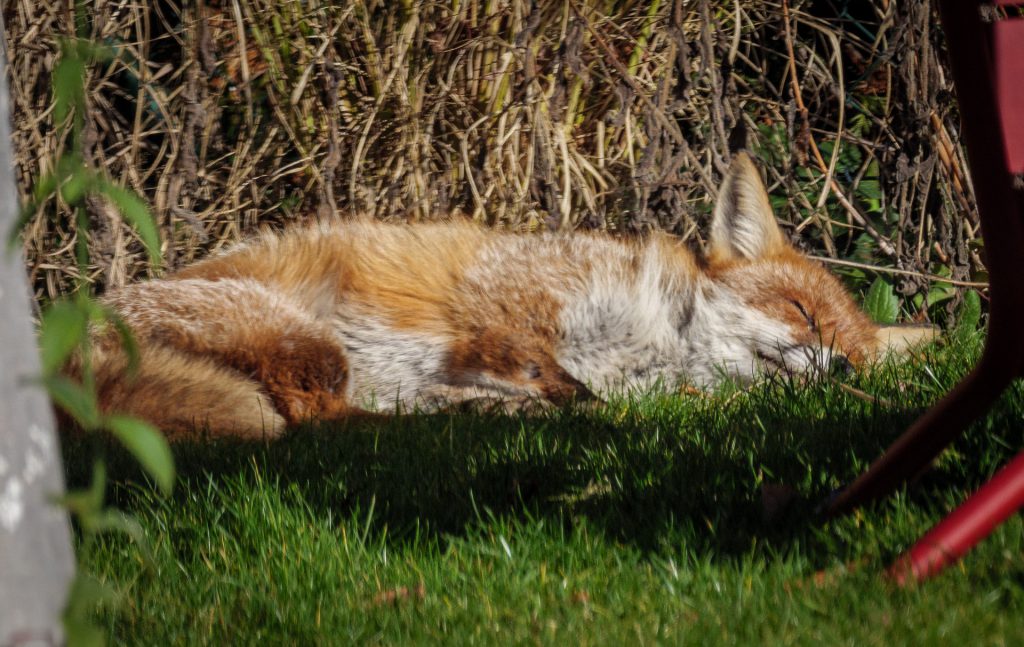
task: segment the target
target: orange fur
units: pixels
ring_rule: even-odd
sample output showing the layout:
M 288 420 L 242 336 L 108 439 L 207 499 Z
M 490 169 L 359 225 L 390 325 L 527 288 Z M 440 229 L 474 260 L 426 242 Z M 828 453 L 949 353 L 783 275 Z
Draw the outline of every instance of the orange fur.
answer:
M 809 344 L 820 342 L 844 354 L 856 367 L 875 357 L 875 332 L 878 327 L 861 311 L 855 306 L 838 280 L 819 265 L 786 246 L 755 265 L 728 261 L 712 263 L 709 271 L 739 292 L 753 296 L 748 303 L 789 326 L 795 337 Z M 798 302 L 810 316 L 811 321 L 795 306 Z
M 127 361 L 110 334 L 97 334 L 94 358 L 102 409 L 132 412 L 179 436 L 198 426 L 247 437 L 272 436 L 307 419 L 333 419 L 365 414 L 364 408 L 416 407 L 436 397 L 459 398 L 493 395 L 516 398 L 541 398 L 556 403 L 595 397 L 593 391 L 669 379 L 711 384 L 724 373 L 747 379 L 763 369 L 808 370 L 838 358 L 859 365 L 879 355 L 887 345 L 913 343 L 914 331 L 888 335 L 859 311 L 836 279 L 791 247 L 778 229 L 755 166 L 741 154 L 723 183 L 712 227 L 708 258 L 698 258 L 683 245 L 662 233 L 631 242 L 597 234 L 514 236 L 457 223 L 398 226 L 363 221 L 304 227 L 258 237 L 162 279 L 133 285 L 107 296 L 106 301 L 134 331 L 142 353 L 136 376 L 126 375 Z

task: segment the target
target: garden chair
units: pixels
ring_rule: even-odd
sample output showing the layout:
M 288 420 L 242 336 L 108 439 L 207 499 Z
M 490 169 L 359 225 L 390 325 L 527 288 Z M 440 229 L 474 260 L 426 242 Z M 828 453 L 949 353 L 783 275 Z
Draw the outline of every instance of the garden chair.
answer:
M 990 285 L 989 327 L 983 354 L 973 372 L 915 422 L 872 466 L 828 505 L 829 516 L 846 513 L 865 502 L 884 495 L 928 467 L 932 460 L 974 421 L 985 413 L 1013 380 L 1024 376 L 1024 182 L 1024 53 L 1024 0 L 995 0 L 990 4 L 973 0 L 940 0 L 939 5 L 960 109 L 963 132 L 978 206 Z M 895 562 L 889 572 L 899 583 L 930 577 L 963 555 L 1024 503 L 1024 451 Z

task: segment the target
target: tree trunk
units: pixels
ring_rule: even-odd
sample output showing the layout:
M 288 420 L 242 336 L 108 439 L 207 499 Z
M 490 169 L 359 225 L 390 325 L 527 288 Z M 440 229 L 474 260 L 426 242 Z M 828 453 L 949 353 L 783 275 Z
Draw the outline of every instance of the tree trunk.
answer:
M 63 642 L 61 617 L 74 566 L 67 513 L 50 499 L 63 492 L 63 478 L 53 414 L 47 395 L 38 382 L 41 370 L 31 318 L 30 300 L 21 250 L 10 250 L 0 242 L 0 646 L 59 644 Z M 6 240 L 18 212 L 11 141 L 6 52 L 0 49 L 0 204 L 0 241 Z M 0 35 L 4 32 L 0 15 Z

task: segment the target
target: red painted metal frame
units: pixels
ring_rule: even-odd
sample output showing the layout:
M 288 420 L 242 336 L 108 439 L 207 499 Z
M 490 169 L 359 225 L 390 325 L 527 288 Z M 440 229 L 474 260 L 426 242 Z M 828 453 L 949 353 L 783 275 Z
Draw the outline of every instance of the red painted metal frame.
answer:
M 998 20 L 993 26 L 993 37 L 996 93 L 999 111 L 1002 117 L 1005 153 L 1009 170 L 1013 173 L 1024 173 L 1024 18 Z
M 1010 516 L 1024 505 L 1024 452 L 1022 452 L 951 514 L 938 524 L 916 543 L 911 550 L 900 557 L 890 569 L 889 574 L 900 584 L 913 580 L 922 580 L 935 574 L 964 555 Z
M 1016 189 L 1011 150 L 1024 150 L 1024 105 L 1018 97 L 1024 77 L 1013 75 L 1024 55 L 1011 53 L 1024 45 L 1016 36 L 1020 18 L 986 23 L 981 14 L 982 3 L 975 0 L 939 0 L 939 4 L 963 125 L 963 133 L 978 205 L 990 279 L 990 308 L 988 333 L 984 352 L 974 371 L 911 426 L 864 474 L 845 490 L 829 505 L 829 515 L 843 514 L 868 501 L 887 494 L 903 482 L 917 475 L 974 420 L 985 413 L 1011 381 L 1024 375 L 1024 344 L 1020 343 L 1024 325 L 1024 291 L 1019 280 L 1024 269 L 1024 191 Z M 1024 463 L 1016 459 L 1008 468 L 1011 480 L 999 479 L 976 493 L 966 512 L 957 512 L 925 539 L 941 538 L 936 549 L 956 557 L 986 535 L 1001 519 L 1006 506 L 990 506 L 992 500 L 1005 498 L 1007 483 L 1016 484 Z M 939 562 L 932 562 L 927 546 L 919 544 L 893 573 L 907 573 L 905 560 L 920 556 L 919 568 L 908 571 L 915 579 L 936 573 Z

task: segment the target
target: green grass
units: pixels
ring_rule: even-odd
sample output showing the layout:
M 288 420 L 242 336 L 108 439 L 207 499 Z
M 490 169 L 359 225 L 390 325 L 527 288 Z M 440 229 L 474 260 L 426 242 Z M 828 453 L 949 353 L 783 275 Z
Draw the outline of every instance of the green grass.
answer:
M 914 487 L 850 517 L 825 523 L 813 511 L 829 492 L 855 476 L 924 408 L 965 373 L 978 350 L 973 340 L 959 348 L 928 351 L 922 362 L 855 377 L 850 384 L 900 405 L 883 407 L 852 396 L 830 382 L 801 386 L 779 379 L 746 390 L 726 389 L 707 397 L 658 395 L 615 402 L 597 413 L 565 411 L 528 419 L 511 416 L 408 416 L 380 425 L 309 429 L 268 445 L 213 441 L 175 447 L 180 478 L 172 498 L 156 495 L 125 454 L 99 438 L 65 444 L 70 481 L 82 485 L 97 452 L 104 454 L 114 480 L 110 502 L 138 517 L 150 542 L 152 563 L 123 535 L 106 535 L 80 548 L 82 566 L 121 592 L 121 602 L 98 613 L 116 644 L 340 644 L 366 643 L 603 644 L 1020 644 L 1024 637 L 1024 524 L 1016 516 L 959 565 L 924 586 L 899 589 L 879 577 L 884 567 L 968 491 L 983 482 L 1024 444 L 1024 388 L 1016 387 Z M 761 496 L 764 484 L 790 485 L 798 496 L 784 511 L 767 518 Z

